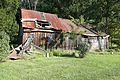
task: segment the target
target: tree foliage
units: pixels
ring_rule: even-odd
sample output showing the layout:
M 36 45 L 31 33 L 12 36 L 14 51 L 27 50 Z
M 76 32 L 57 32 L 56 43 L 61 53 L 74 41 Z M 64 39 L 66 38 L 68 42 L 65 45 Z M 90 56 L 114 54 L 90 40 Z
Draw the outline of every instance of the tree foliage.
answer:
M 87 52 L 90 48 L 90 45 L 89 44 L 84 42 L 80 42 L 76 48 L 76 50 L 80 51 L 78 52 L 79 54 L 80 59 L 81 58 L 85 57 L 85 56 Z
M 0 61 L 4 59 L 8 54 L 9 49 L 10 47 L 9 48 L 9 43 L 13 43 L 16 38 L 15 36 L 17 36 L 18 32 L 17 34 L 18 30 L 18 26 L 16 22 L 16 13 L 19 6 L 19 0 L 0 0 Z
M 5 31 L 10 37 L 11 42 L 12 44 L 15 39 L 14 37 L 17 36 L 18 28 L 18 26 L 16 22 L 16 16 L 17 10 L 19 6 L 19 0 L 0 0 L 0 31 Z
M 0 61 L 2 61 L 6 59 L 4 58 L 8 56 L 8 52 L 10 48 L 9 46 L 9 42 L 10 40 L 8 35 L 3 31 L 1 32 L 0 33 Z

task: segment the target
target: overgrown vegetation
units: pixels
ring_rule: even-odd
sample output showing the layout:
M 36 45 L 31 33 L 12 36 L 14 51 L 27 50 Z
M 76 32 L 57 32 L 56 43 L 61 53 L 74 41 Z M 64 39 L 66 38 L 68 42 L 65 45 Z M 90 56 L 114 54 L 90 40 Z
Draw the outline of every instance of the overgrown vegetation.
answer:
M 4 31 L 9 35 L 10 39 L 10 43 L 12 44 L 16 42 L 16 38 L 18 37 L 16 37 L 18 34 L 18 30 L 19 28 L 17 23 L 16 22 L 16 14 L 19 7 L 19 0 L 0 0 L 0 31 Z
M 79 57 L 81 58 L 85 57 L 85 56 L 87 52 L 90 48 L 90 45 L 89 44 L 84 42 L 80 42 L 76 48 L 76 50 L 78 50 Z
M 63 57 L 76 57 L 72 54 L 76 51 L 74 50 L 69 50 L 57 49 L 52 49 L 54 50 L 50 51 L 50 55 L 52 56 Z

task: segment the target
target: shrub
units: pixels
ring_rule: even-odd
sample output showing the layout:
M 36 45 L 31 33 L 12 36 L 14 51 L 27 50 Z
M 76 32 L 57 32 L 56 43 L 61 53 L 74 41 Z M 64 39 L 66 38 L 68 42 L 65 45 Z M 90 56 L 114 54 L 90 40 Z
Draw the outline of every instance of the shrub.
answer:
M 88 44 L 84 42 L 80 42 L 76 48 L 76 50 L 78 50 L 79 57 L 82 58 L 84 57 L 86 53 L 89 49 L 90 48 L 89 44 Z
M 56 56 L 62 56 L 64 53 L 65 52 L 60 49 L 53 49 L 52 52 L 53 55 Z
M 0 34 L 0 61 L 6 60 L 5 59 L 7 56 L 9 52 L 10 47 L 9 46 L 9 42 L 10 40 L 8 35 L 3 31 L 1 31 Z
M 50 57 L 52 54 L 52 56 L 65 57 L 74 57 L 74 55 L 75 51 L 73 50 L 69 50 L 57 49 L 53 49 L 50 53 Z

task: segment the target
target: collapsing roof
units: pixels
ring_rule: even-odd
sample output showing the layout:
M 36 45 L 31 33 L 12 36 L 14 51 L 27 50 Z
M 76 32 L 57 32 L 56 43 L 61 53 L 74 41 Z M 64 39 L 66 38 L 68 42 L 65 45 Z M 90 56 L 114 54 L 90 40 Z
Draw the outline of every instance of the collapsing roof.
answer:
M 30 28 L 33 29 L 37 27 L 39 25 L 36 25 L 36 21 L 41 27 L 41 24 L 43 28 L 43 26 L 47 28 L 46 29 L 62 30 L 63 31 L 68 32 L 72 32 L 70 31 L 78 33 L 81 31 L 86 31 L 82 34 L 88 36 L 105 36 L 108 34 L 100 35 L 94 30 L 92 28 L 96 26 L 86 24 L 78 26 L 75 24 L 70 20 L 66 19 L 58 18 L 59 17 L 55 14 L 40 12 L 32 10 L 21 9 L 21 14 L 22 18 L 21 23 L 22 21 L 22 27 L 26 28 Z
M 21 9 L 22 20 L 25 19 L 35 19 L 39 21 L 45 21 L 50 23 L 52 25 L 48 27 L 52 28 L 50 29 L 61 30 L 65 31 L 67 29 L 65 28 L 64 27 L 59 19 L 57 15 L 53 14 L 40 12 L 31 10 Z M 29 21 L 25 22 L 26 21 L 22 22 L 22 27 L 29 28 L 35 28 L 36 26 L 34 22 L 35 21 Z
M 72 31 L 72 27 L 66 22 L 69 20 L 60 18 L 58 19 L 61 21 L 62 25 L 62 27 L 63 25 L 66 31 L 67 32 L 68 32 Z

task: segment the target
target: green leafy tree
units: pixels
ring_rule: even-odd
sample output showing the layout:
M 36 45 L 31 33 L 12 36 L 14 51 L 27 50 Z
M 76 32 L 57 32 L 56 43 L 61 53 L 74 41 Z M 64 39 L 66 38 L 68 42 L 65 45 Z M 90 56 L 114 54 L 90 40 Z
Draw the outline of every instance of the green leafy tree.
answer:
M 16 22 L 16 15 L 19 5 L 19 0 L 1 0 L 0 3 L 1 1 L 0 8 L 0 31 L 5 31 L 10 37 L 10 43 L 16 42 L 13 40 L 17 39 L 15 37 L 17 36 L 18 32 L 18 24 Z
M 16 22 L 16 13 L 19 6 L 19 0 L 0 0 L 0 60 L 2 60 L 7 56 L 9 49 L 9 43 L 12 44 L 15 42 L 17 34 L 18 34 L 18 26 Z M 10 36 L 10 40 L 9 38 Z

